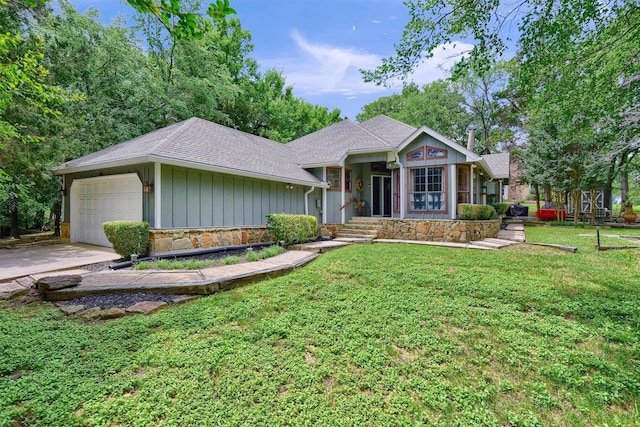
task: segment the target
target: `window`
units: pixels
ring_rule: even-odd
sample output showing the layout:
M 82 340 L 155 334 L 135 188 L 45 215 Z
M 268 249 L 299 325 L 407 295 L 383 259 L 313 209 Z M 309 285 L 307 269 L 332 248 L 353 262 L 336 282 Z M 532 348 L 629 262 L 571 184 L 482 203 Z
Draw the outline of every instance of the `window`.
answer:
M 329 190 L 334 191 L 341 191 L 341 168 L 327 168 L 327 174 L 326 181 L 330 186 Z
M 411 151 L 406 154 L 406 160 L 409 161 L 413 161 L 424 160 L 424 147 L 420 147 L 416 149 Z
M 352 192 L 352 170 L 348 169 L 346 169 L 345 174 L 345 191 L 348 192 Z
M 447 150 L 433 147 L 426 147 L 427 155 L 427 157 L 431 159 L 436 158 L 447 158 L 448 154 Z
M 411 184 L 409 197 L 410 211 L 446 211 L 446 205 L 444 175 L 444 167 L 430 167 L 428 168 L 416 168 L 410 169 L 410 182 Z
M 470 203 L 469 180 L 469 166 L 457 166 L 457 203 Z

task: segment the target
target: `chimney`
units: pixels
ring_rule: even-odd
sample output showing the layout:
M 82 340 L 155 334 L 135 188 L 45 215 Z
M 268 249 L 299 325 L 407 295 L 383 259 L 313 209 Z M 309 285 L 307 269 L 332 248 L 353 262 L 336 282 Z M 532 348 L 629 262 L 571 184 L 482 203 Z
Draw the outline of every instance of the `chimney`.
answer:
M 469 132 L 468 139 L 467 148 L 469 151 L 473 151 L 474 146 L 475 132 L 476 128 L 474 124 L 472 122 L 469 126 Z

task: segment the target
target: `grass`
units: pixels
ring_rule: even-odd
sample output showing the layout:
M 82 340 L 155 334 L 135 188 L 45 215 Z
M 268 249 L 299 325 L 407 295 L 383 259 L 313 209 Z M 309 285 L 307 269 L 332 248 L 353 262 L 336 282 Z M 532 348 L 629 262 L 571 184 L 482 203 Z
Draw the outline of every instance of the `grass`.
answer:
M 230 255 L 232 256 L 227 256 L 223 258 L 220 262 L 221 265 L 228 265 L 240 263 L 242 259 L 238 256 Z
M 215 264 L 215 260 L 184 259 L 158 259 L 151 261 L 146 261 L 134 264 L 134 268 L 137 270 L 148 270 L 152 269 L 169 270 L 195 270 L 205 268 Z
M 631 426 L 639 424 L 640 372 L 640 250 L 595 252 L 595 230 L 558 227 L 527 228 L 527 240 L 577 246 L 576 254 L 545 247 L 518 245 L 495 252 L 406 245 L 357 245 L 326 253 L 309 265 L 285 276 L 215 295 L 152 314 L 94 323 L 67 318 L 48 304 L 0 303 L 0 425 L 107 425 L 324 425 L 569 426 L 602 425 Z M 608 244 L 623 244 L 616 230 L 604 230 L 602 238 Z
M 146 261 L 134 264 L 135 270 L 149 270 L 153 269 L 168 270 L 196 270 L 212 266 L 216 264 L 216 260 L 212 259 L 208 260 L 192 259 L 184 258 L 186 259 L 161 259 L 150 261 Z M 284 252 L 284 248 L 274 245 L 266 248 L 260 251 L 247 250 L 244 257 L 230 255 L 223 258 L 217 264 L 224 265 L 236 264 L 245 261 L 255 261 L 264 259 L 278 255 Z

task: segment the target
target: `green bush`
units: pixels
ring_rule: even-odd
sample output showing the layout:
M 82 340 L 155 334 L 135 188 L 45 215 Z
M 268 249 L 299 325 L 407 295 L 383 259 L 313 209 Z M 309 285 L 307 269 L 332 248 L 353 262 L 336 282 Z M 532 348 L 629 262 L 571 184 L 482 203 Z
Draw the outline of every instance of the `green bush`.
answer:
M 118 221 L 112 221 L 103 223 L 103 229 L 108 240 L 113 246 L 114 251 L 127 260 L 130 260 L 132 254 L 137 254 L 144 257 L 148 252 L 149 224 L 144 221 L 127 221 L 122 220 Z
M 500 216 L 505 215 L 511 204 L 507 203 L 496 203 L 491 206 L 495 209 L 495 210 L 498 216 Z
M 316 216 L 291 214 L 268 214 L 266 226 L 276 242 L 283 241 L 285 245 L 307 242 L 317 236 L 317 220 Z
M 462 220 L 486 220 L 496 218 L 497 216 L 496 210 L 491 206 L 487 205 L 469 204 L 458 204 L 458 218 Z

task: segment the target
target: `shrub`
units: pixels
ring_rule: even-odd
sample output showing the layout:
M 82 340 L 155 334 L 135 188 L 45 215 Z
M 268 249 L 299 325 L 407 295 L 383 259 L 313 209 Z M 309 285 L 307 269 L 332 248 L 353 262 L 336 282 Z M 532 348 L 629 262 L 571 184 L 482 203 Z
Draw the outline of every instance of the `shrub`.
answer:
M 149 228 L 149 224 L 144 221 L 112 221 L 103 223 L 103 229 L 107 238 L 112 245 L 115 252 L 127 260 L 130 260 L 132 254 L 137 254 L 143 256 L 147 254 L 148 250 Z
M 469 204 L 458 204 L 458 218 L 464 220 L 486 220 L 496 218 L 497 216 L 496 210 L 491 206 L 487 205 Z
M 306 242 L 317 236 L 317 219 L 315 216 L 290 214 L 268 214 L 266 226 L 276 242 L 283 241 L 285 245 L 289 245 L 293 244 Z
M 495 210 L 498 216 L 500 216 L 505 215 L 511 204 L 507 203 L 496 203 L 491 206 L 495 209 Z

